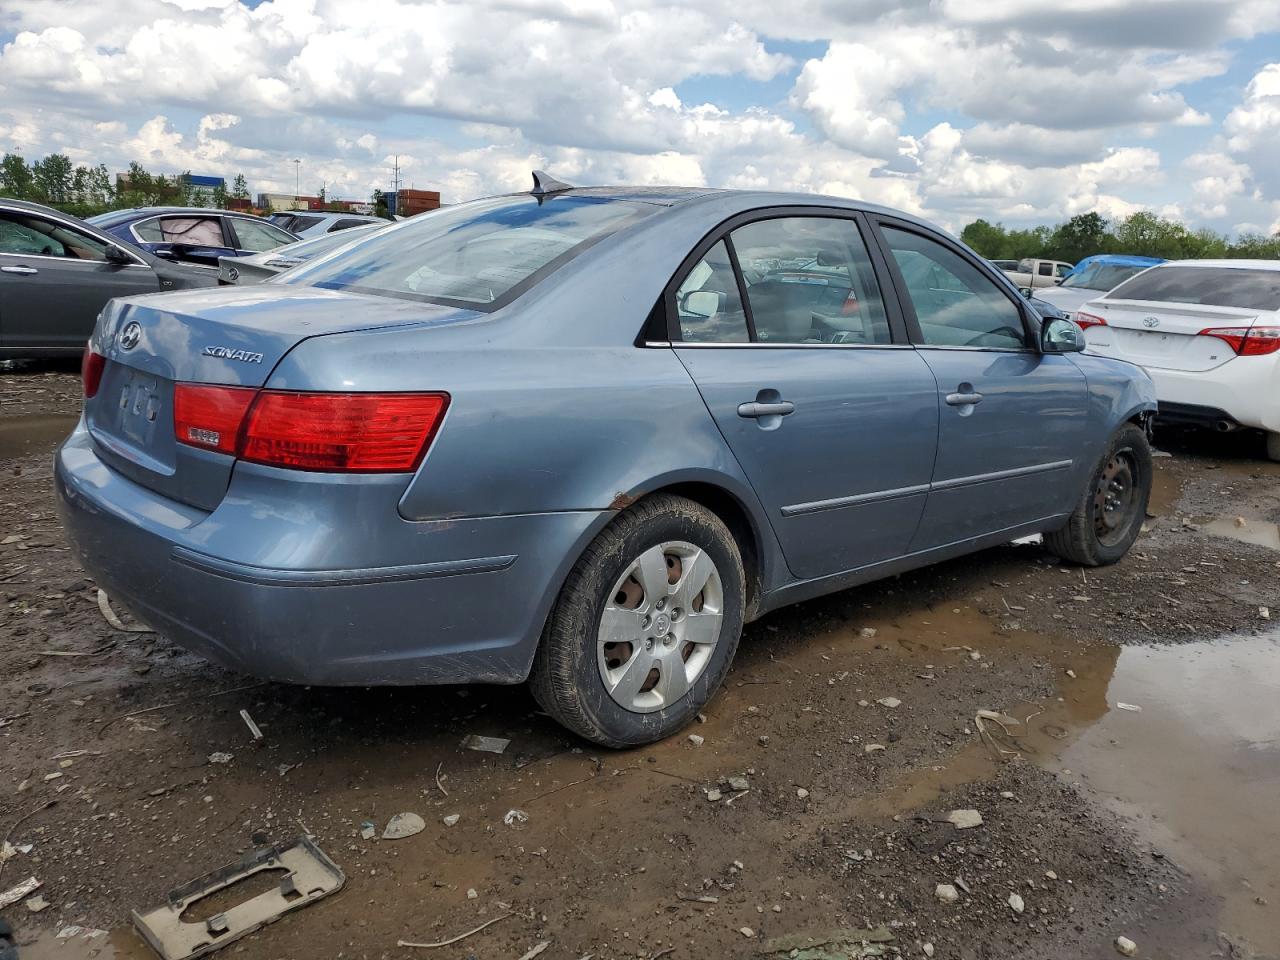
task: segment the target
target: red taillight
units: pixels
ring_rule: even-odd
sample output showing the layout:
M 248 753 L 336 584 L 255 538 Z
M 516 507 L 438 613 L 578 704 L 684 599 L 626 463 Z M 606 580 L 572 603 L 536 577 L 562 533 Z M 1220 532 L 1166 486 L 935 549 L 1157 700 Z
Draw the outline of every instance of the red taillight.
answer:
M 1235 353 L 1240 356 L 1258 356 L 1271 354 L 1280 351 L 1280 327 L 1235 327 L 1233 328 L 1208 328 L 1200 331 L 1199 335 L 1213 337 L 1224 341 L 1230 345 Z
M 1084 330 L 1097 326 L 1107 326 L 1107 321 L 1099 316 L 1083 312 L 1077 312 L 1075 315 L 1075 322 Z
M 180 443 L 235 455 L 238 450 L 239 433 L 246 414 L 258 391 L 252 388 L 180 383 L 174 387 L 174 421 L 175 437 Z
M 81 372 L 84 398 L 92 398 L 98 392 L 105 366 L 106 358 L 93 350 L 90 346 L 86 345 L 82 358 Z
M 408 472 L 417 468 L 442 420 L 450 398 L 445 393 L 305 393 L 180 383 L 175 389 L 175 436 L 179 442 L 235 455 L 244 460 L 293 469 L 332 472 Z

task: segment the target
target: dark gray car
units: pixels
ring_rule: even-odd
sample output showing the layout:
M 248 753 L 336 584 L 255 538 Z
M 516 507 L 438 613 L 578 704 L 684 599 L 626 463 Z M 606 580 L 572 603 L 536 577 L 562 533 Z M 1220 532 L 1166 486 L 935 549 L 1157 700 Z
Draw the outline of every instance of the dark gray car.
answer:
M 38 204 L 0 198 L 0 359 L 80 354 L 93 330 L 96 317 L 110 298 L 215 285 L 216 275 L 209 271 L 167 263 L 141 250 L 121 242 L 77 218 Z

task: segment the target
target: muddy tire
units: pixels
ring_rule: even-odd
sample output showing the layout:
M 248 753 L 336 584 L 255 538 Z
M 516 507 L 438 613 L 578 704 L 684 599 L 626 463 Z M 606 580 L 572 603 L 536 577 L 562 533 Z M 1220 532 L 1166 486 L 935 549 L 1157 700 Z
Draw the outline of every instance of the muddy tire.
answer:
M 1061 529 L 1044 535 L 1045 548 L 1063 559 L 1087 566 L 1100 566 L 1114 563 L 1124 556 L 1137 538 L 1146 514 L 1152 483 L 1152 459 L 1149 443 L 1143 428 L 1127 422 L 1114 435 L 1081 494 L 1069 519 Z
M 1280 462 L 1280 432 L 1268 432 L 1266 435 L 1266 452 L 1269 459 L 1274 462 Z
M 721 684 L 738 646 L 744 615 L 744 574 L 740 552 L 730 531 L 714 513 L 699 504 L 677 496 L 661 494 L 642 500 L 618 515 L 588 547 L 569 574 L 547 621 L 529 680 L 536 700 L 554 719 L 589 741 L 616 749 L 656 742 L 680 730 L 695 717 Z

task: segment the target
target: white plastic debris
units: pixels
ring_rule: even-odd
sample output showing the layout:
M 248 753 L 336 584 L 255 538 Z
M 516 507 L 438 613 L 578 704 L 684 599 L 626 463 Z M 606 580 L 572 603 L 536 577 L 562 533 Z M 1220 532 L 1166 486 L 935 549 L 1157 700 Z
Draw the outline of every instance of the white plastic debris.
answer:
M 463 739 L 461 745 L 464 749 L 501 754 L 505 751 L 510 743 L 509 739 L 476 735 L 469 735 Z
M 946 819 L 958 829 L 968 829 L 980 826 L 984 823 L 981 815 L 977 810 L 969 809 L 959 809 L 951 811 Z
M 3 893 L 0 893 L 0 910 L 23 899 L 42 886 L 42 882 L 33 876 Z
M 954 885 L 941 883 L 936 885 L 935 890 L 935 895 L 940 902 L 947 903 L 955 903 L 959 898 L 959 894 Z
M 701 746 L 705 742 L 703 736 L 696 734 L 691 734 L 688 738 L 689 742 L 695 746 Z
M 877 699 L 876 703 L 891 709 L 896 708 L 901 705 L 902 701 L 895 697 L 890 696 Z
M 528 814 L 521 810 L 513 808 L 506 813 L 503 820 L 506 825 L 511 826 L 528 822 L 529 818 Z
M 444 817 L 443 820 L 444 825 L 448 827 L 454 827 L 460 820 L 460 814 L 451 814 Z
M 406 838 L 415 835 L 425 829 L 425 823 L 422 817 L 415 813 L 410 812 L 398 813 L 390 819 L 382 835 L 382 840 L 394 840 Z
M 1116 950 L 1122 955 L 1126 957 L 1131 957 L 1136 956 L 1138 948 L 1136 943 L 1130 939 L 1124 936 L 1118 936 L 1114 942 Z
M 208 762 L 211 764 L 225 765 L 230 763 L 233 759 L 233 754 L 226 752 L 213 752 L 208 757 Z
M 263 734 L 258 726 L 245 708 L 240 711 L 240 716 L 248 728 L 254 740 L 263 740 Z
M 1132 712 L 1142 712 L 1142 706 L 1138 705 L 1121 702 L 1117 702 L 1116 707 L 1121 710 Z

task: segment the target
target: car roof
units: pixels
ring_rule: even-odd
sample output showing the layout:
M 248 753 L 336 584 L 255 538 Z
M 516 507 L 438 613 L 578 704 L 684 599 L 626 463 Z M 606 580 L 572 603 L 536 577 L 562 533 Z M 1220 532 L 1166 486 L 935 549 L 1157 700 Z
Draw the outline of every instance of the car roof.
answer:
M 1201 260 L 1183 260 L 1167 261 L 1161 265 L 1168 266 L 1218 268 L 1249 269 L 1256 269 L 1280 271 L 1280 261 L 1264 259 L 1225 259 L 1213 260 L 1203 259 Z
M 93 219 L 100 224 L 117 223 L 132 219 L 138 219 L 161 214 L 188 214 L 210 216 L 235 216 L 253 219 L 262 219 L 254 214 L 213 208 L 174 206 L 154 206 L 127 208 L 103 213 Z
M 306 216 L 324 219 L 363 219 L 374 220 L 383 219 L 375 215 L 354 212 L 340 211 L 284 210 L 286 211 L 274 211 L 272 216 Z
M 1137 266 L 1148 266 L 1167 262 L 1162 258 L 1120 254 L 1101 254 L 1088 257 L 1081 261 L 1079 265 L 1100 263 L 1110 265 Z

